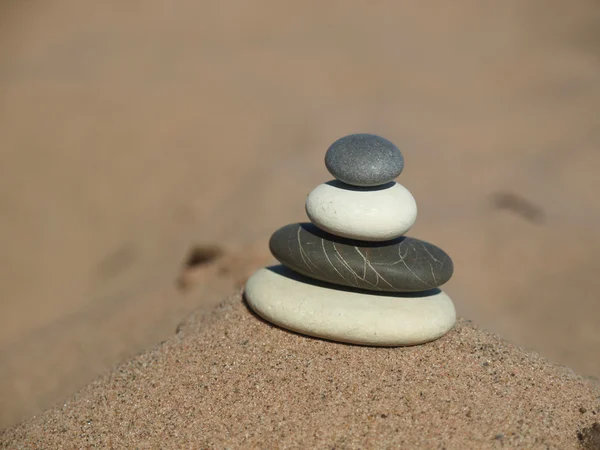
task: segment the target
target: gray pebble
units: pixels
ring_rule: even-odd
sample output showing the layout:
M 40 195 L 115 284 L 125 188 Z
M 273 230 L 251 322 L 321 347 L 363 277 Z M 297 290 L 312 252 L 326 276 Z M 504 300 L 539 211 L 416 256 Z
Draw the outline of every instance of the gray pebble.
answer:
M 270 249 L 275 258 L 288 268 L 310 278 L 340 285 L 374 291 L 401 292 L 418 292 L 430 290 L 447 282 L 453 274 L 453 264 L 451 258 L 440 248 L 427 242 L 405 236 L 386 242 L 369 242 L 344 239 L 325 232 L 310 223 L 297 223 L 282 227 L 272 235 L 269 243 Z
M 356 186 L 377 186 L 390 182 L 400 175 L 404 166 L 404 159 L 399 149 L 393 144 L 384 138 L 371 134 L 352 134 L 339 139 L 330 146 L 325 157 L 325 163 L 328 170 L 335 178 L 345 183 Z

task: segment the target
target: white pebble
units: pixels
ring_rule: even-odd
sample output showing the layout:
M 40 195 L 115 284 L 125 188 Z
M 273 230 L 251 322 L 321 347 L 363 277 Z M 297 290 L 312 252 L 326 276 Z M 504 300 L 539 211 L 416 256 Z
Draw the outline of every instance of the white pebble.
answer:
M 246 300 L 252 309 L 263 318 L 279 326 L 299 333 L 335 341 L 374 346 L 397 346 L 421 344 L 441 337 L 453 327 L 456 317 L 454 305 L 449 296 L 439 289 L 429 296 L 421 294 L 403 295 L 386 295 L 333 288 L 306 278 L 281 265 L 260 269 L 247 281 L 245 289 Z
M 411 193 L 404 187 L 397 183 L 391 183 L 382 188 L 358 188 L 344 184 L 338 181 L 332 181 L 316 187 L 308 196 L 306 200 L 306 213 L 313 224 L 329 233 L 346 238 L 367 241 L 384 241 L 394 239 L 403 235 L 410 229 L 415 222 L 417 215 L 417 205 Z

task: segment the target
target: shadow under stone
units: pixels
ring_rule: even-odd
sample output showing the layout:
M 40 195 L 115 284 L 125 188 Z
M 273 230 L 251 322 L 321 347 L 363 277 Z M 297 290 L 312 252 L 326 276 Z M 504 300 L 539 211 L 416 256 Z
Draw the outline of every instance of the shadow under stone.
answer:
M 304 231 L 318 237 L 318 238 L 333 242 L 337 244 L 341 244 L 354 247 L 354 246 L 362 248 L 379 248 L 381 247 L 399 244 L 408 238 L 404 235 L 394 239 L 386 241 L 369 241 L 355 240 L 341 237 L 327 232 L 319 228 L 315 225 L 309 222 L 298 224 Z
M 368 192 L 379 191 L 391 188 L 397 183 L 393 181 L 377 186 L 366 187 L 350 185 L 342 182 L 336 179 L 324 183 L 324 184 L 340 189 L 349 191 Z

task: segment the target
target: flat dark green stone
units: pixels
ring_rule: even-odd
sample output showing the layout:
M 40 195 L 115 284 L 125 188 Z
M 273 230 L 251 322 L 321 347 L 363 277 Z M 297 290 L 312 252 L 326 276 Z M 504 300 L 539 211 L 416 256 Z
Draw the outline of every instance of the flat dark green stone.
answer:
M 311 278 L 335 284 L 373 291 L 404 292 L 416 292 L 429 290 L 442 285 L 450 279 L 453 273 L 453 264 L 451 259 L 443 250 L 427 242 L 404 236 L 387 242 L 369 242 L 344 239 L 325 232 L 310 223 L 289 224 L 276 231 L 271 237 L 269 244 L 272 254 L 286 267 Z

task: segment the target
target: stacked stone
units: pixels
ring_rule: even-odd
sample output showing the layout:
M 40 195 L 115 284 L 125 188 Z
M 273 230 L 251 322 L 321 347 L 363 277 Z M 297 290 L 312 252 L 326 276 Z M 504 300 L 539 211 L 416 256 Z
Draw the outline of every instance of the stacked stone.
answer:
M 306 198 L 306 211 L 311 223 L 290 224 L 276 231 L 270 239 L 270 251 L 282 265 L 260 269 L 247 281 L 245 293 L 248 304 L 261 317 L 284 328 L 304 334 L 336 341 L 367 345 L 388 346 L 415 345 L 439 338 L 452 328 L 457 317 L 451 298 L 438 288 L 452 277 L 453 262 L 443 250 L 427 242 L 404 236 L 417 219 L 417 207 L 414 198 L 406 188 L 394 181 L 404 169 L 404 158 L 396 146 L 379 136 L 368 134 L 354 134 L 339 139 L 328 149 L 325 159 L 326 167 L 336 179 L 317 186 Z

